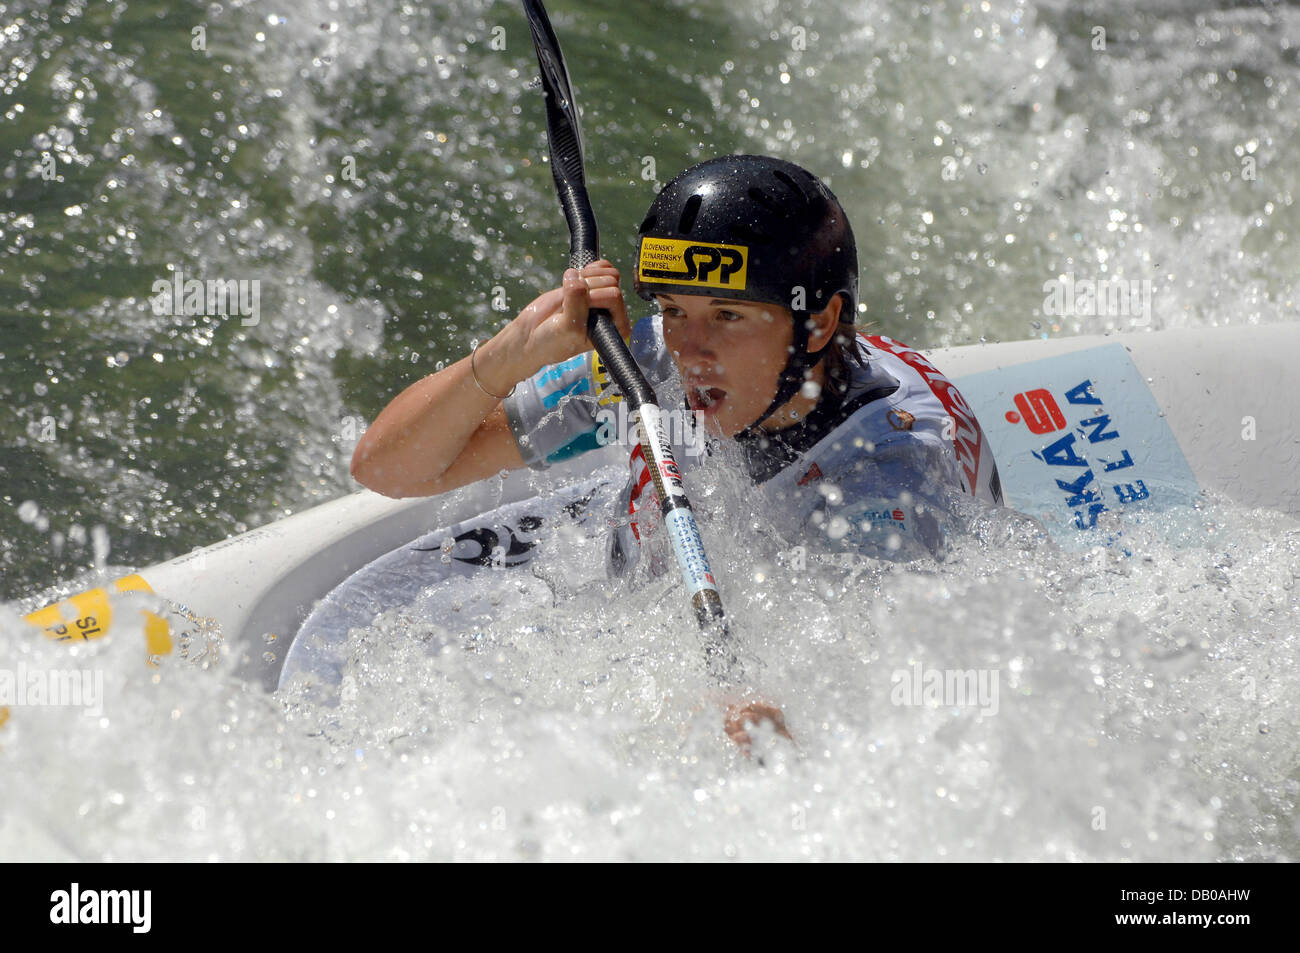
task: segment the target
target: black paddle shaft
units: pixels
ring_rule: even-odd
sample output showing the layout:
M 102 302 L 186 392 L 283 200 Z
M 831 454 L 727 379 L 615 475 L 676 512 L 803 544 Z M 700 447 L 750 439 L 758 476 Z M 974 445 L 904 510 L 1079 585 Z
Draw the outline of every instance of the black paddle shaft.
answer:
M 523 0 L 539 63 L 546 101 L 549 153 L 557 194 L 570 231 L 570 266 L 581 269 L 599 258 L 599 233 L 585 183 L 584 153 L 580 122 L 566 66 L 550 21 L 540 0 Z M 684 577 L 693 588 L 692 598 L 698 623 L 706 635 L 706 655 L 709 669 L 722 683 L 732 681 L 743 673 L 729 638 L 724 612 L 672 454 L 666 440 L 658 439 L 658 424 L 652 439 L 650 426 L 642 429 L 647 462 L 664 514 L 678 520 L 673 542 Z M 588 336 L 632 412 L 653 413 L 658 421 L 658 406 L 654 393 L 621 337 L 607 309 L 592 308 L 588 316 Z
M 599 232 L 585 184 L 584 150 L 580 123 L 567 71 L 556 37 L 540 0 L 523 0 L 537 53 L 546 100 L 548 140 L 551 168 L 558 196 L 570 233 L 570 267 L 581 269 L 599 258 Z M 606 368 L 634 411 L 645 403 L 657 403 L 653 391 L 618 332 L 607 309 L 591 309 L 588 318 L 588 335 Z

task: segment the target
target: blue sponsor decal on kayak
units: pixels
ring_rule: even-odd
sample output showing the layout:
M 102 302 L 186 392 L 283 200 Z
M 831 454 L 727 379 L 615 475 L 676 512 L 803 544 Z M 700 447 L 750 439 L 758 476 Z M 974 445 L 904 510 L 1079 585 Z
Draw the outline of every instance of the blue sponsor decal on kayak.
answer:
M 1155 509 L 1192 503 L 1199 491 L 1195 477 L 1155 401 L 1124 346 L 1117 343 L 960 378 L 957 383 L 975 412 L 995 454 L 1008 505 L 1043 519 L 1057 536 L 1070 536 L 1094 528 L 1104 513 L 1134 509 Z

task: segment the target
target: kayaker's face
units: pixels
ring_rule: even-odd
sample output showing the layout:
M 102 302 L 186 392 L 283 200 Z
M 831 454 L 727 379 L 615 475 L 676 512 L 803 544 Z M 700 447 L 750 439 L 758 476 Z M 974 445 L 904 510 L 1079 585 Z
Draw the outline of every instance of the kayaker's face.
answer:
M 792 312 L 771 304 L 710 297 L 660 294 L 656 296 L 663 313 L 664 339 L 686 388 L 688 404 L 709 430 L 721 436 L 734 437 L 757 419 L 774 399 L 793 337 Z

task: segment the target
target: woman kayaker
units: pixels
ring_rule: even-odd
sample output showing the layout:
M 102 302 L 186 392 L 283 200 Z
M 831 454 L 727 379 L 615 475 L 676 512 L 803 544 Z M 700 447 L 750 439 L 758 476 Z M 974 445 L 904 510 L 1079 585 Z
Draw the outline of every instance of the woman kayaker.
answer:
M 460 361 L 408 387 L 387 406 L 358 443 L 351 466 L 354 478 L 377 492 L 396 497 L 434 495 L 516 467 L 542 468 L 615 439 L 628 444 L 632 473 L 621 502 L 624 517 L 610 536 L 610 570 L 623 574 L 638 559 L 644 536 L 653 534 L 656 507 L 648 505 L 650 477 L 637 444 L 616 426 L 615 396 L 585 333 L 588 308 L 607 308 L 666 408 L 674 389 L 694 417 L 679 432 L 685 442 L 697 427 L 740 448 L 748 474 L 769 500 L 778 526 L 834 544 L 892 558 L 942 554 L 951 514 L 973 500 L 1001 504 L 996 465 L 974 415 L 955 387 L 919 353 L 886 337 L 861 335 L 856 327 L 858 272 L 855 241 L 846 213 L 824 182 L 796 164 L 765 156 L 724 156 L 685 170 L 660 190 L 641 225 L 634 285 L 638 295 L 659 305 L 660 312 L 630 328 L 617 269 L 605 259 L 564 274 L 561 286 L 537 297 L 507 326 Z M 680 465 L 696 459 L 699 442 L 674 449 Z

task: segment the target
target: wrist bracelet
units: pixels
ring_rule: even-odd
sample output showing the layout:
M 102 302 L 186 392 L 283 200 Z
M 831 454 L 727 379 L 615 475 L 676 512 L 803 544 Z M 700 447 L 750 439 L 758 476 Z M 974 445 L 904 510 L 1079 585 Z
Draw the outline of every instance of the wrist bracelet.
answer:
M 513 385 L 505 395 L 497 395 L 492 393 L 485 388 L 478 379 L 475 367 L 474 356 L 477 350 L 478 344 L 476 341 L 471 350 L 471 372 L 475 385 L 486 395 L 497 400 L 503 400 L 511 396 L 515 391 L 517 384 Z

